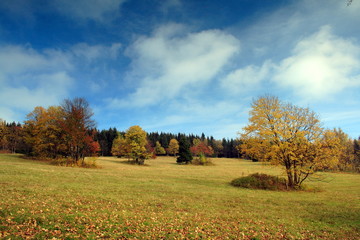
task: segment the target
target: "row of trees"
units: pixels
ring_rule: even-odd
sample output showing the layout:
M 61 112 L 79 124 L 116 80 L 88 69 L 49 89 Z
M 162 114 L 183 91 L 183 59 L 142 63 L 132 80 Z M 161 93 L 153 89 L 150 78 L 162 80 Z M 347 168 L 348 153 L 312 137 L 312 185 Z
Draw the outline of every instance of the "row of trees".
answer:
M 141 165 L 145 159 L 159 155 L 178 155 L 178 163 L 187 163 L 191 161 L 193 156 L 200 157 L 212 156 L 217 157 L 242 157 L 257 161 L 268 161 L 285 167 L 289 184 L 297 187 L 310 175 L 320 169 L 348 171 L 360 171 L 360 140 L 353 140 L 345 133 L 341 129 L 327 130 L 323 128 L 316 114 L 307 108 L 298 107 L 289 103 L 281 102 L 277 97 L 265 96 L 257 99 L 253 102 L 249 120 L 249 125 L 244 128 L 244 133 L 240 136 L 240 140 L 216 140 L 212 137 L 180 134 L 158 133 L 147 133 L 138 126 L 133 126 L 125 132 L 120 132 L 115 128 L 99 131 L 95 127 L 95 123 L 92 119 L 93 114 L 86 100 L 81 98 L 76 98 L 72 100 L 64 100 L 60 106 L 52 106 L 47 108 L 37 107 L 27 115 L 27 119 L 24 124 L 10 123 L 0 120 L 0 150 L 4 152 L 22 152 L 36 157 L 47 158 L 64 158 L 70 164 L 80 164 L 84 162 L 85 157 L 98 154 L 106 156 L 112 155 L 129 157 Z
M 157 155 L 170 155 L 175 156 L 179 154 L 180 142 L 189 142 L 188 150 L 191 156 L 197 156 L 201 155 L 208 156 L 233 157 L 238 155 L 235 141 L 223 139 L 222 141 L 216 140 L 212 137 L 192 135 L 164 133 L 147 133 L 141 129 L 134 132 L 141 132 L 145 137 L 143 143 L 138 141 L 137 143 L 144 155 L 136 159 L 137 154 L 127 146 L 131 145 L 128 137 L 132 130 L 141 127 L 133 126 L 125 132 L 120 132 L 115 128 L 99 131 L 95 127 L 95 123 L 91 119 L 92 113 L 87 102 L 83 99 L 75 99 L 73 100 L 65 100 L 61 106 L 52 106 L 48 108 L 36 107 L 32 112 L 27 115 L 27 119 L 23 125 L 14 123 L 9 124 L 4 121 L 0 121 L 0 136 L 1 150 L 9 152 L 21 152 L 35 157 L 52 159 L 63 158 L 67 159 L 68 164 L 79 164 L 83 163 L 85 156 L 89 156 L 97 154 L 104 156 L 126 156 L 141 164 L 149 156 L 153 157 Z M 184 162 L 192 161 L 188 157 Z M 170 139 L 166 143 L 164 139 Z
M 190 147 L 194 147 L 197 143 L 202 142 L 207 146 L 211 148 L 212 152 L 211 156 L 216 157 L 237 158 L 241 157 L 236 147 L 240 144 L 240 140 L 228 139 L 217 140 L 212 136 L 207 136 L 203 133 L 200 135 L 202 136 L 191 134 L 188 135 L 179 133 L 180 134 L 165 133 L 161 133 L 153 132 L 148 134 L 148 138 L 152 146 L 154 146 L 158 143 L 166 150 L 168 147 L 171 139 L 176 139 L 179 143 L 182 137 L 184 138 L 190 143 Z M 172 154 L 167 152 L 167 154 L 172 155 Z
M 158 140 L 153 144 L 149 141 L 146 133 L 140 126 L 132 126 L 124 133 L 118 133 L 118 135 L 113 141 L 111 154 L 120 157 L 127 157 L 138 164 L 143 164 L 145 159 L 159 155 L 163 155 L 167 154 L 175 156 L 179 154 L 177 163 L 186 163 L 191 162 L 193 156 L 213 156 L 214 152 L 212 147 L 208 143 L 207 139 L 202 140 L 199 138 L 193 138 L 193 144 L 191 145 L 187 136 L 183 134 L 178 134 L 179 141 L 175 138 L 171 138 L 164 148 Z
M 240 141 L 232 139 L 228 139 L 216 140 L 211 136 L 209 137 L 204 134 L 199 135 L 189 134 L 188 135 L 179 133 L 177 134 L 167 133 L 149 132 L 147 136 L 149 147 L 153 149 L 154 153 L 157 155 L 174 155 L 178 154 L 173 152 L 173 148 L 169 148 L 171 141 L 176 140 L 178 144 L 180 140 L 183 137 L 190 142 L 190 147 L 195 146 L 194 141 L 200 140 L 210 147 L 211 147 L 213 151 L 212 156 L 216 157 L 237 158 L 242 157 L 236 147 L 240 144 Z M 123 136 L 125 135 L 125 132 L 118 132 L 116 128 L 111 128 L 107 130 L 96 131 L 95 140 L 99 142 L 101 151 L 100 152 L 100 156 L 112 156 L 111 150 L 112 148 L 113 142 L 119 134 Z
M 339 129 L 329 130 L 323 128 L 316 114 L 308 108 L 302 108 L 289 103 L 285 103 L 281 101 L 276 97 L 270 96 L 264 96 L 253 101 L 249 119 L 249 123 L 243 130 L 241 137 L 242 143 L 239 147 L 239 151 L 248 158 L 259 161 L 267 161 L 273 164 L 283 166 L 287 175 L 287 181 L 290 187 L 298 188 L 306 178 L 317 171 L 326 169 L 353 170 L 360 171 L 359 141 L 352 141 L 349 136 Z

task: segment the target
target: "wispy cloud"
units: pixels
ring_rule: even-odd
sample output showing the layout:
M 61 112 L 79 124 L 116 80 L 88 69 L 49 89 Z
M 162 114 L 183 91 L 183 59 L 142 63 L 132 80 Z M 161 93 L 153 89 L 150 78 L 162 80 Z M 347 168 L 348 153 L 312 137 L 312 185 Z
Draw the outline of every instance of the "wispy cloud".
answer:
M 163 99 L 176 98 L 186 87 L 191 88 L 208 82 L 215 77 L 228 62 L 233 55 L 239 51 L 239 41 L 231 35 L 218 30 L 209 30 L 198 32 L 187 32 L 187 29 L 181 25 L 170 24 L 161 27 L 156 30 L 152 36 L 139 38 L 128 50 L 128 54 L 133 60 L 133 71 L 130 77 L 139 81 L 133 93 L 128 96 L 126 100 L 120 100 L 114 99 L 114 103 L 120 107 L 127 106 L 144 106 L 156 104 Z
M 90 45 L 86 43 L 80 43 L 73 46 L 72 47 L 70 51 L 73 56 L 78 58 L 82 60 L 85 60 L 90 63 L 96 61 L 100 59 L 115 60 L 119 55 L 122 44 L 120 43 L 112 43 L 111 45 L 107 46 L 98 44 L 96 45 Z

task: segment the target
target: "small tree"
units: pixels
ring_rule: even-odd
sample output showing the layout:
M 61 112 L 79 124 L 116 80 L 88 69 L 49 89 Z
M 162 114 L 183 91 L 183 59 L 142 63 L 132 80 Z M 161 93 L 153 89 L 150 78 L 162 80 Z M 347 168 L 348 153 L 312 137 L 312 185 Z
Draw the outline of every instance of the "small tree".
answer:
M 175 139 L 171 139 L 169 143 L 169 146 L 167 150 L 169 154 L 174 155 L 172 156 L 176 156 L 177 153 L 179 153 L 179 142 Z
M 188 140 L 184 137 L 181 137 L 179 143 L 179 155 L 177 159 L 177 163 L 183 163 L 187 164 L 192 161 L 192 156 L 190 150 L 190 144 Z
M 166 153 L 165 149 L 162 147 L 159 141 L 158 142 L 157 140 L 156 145 L 154 150 L 156 155 L 165 155 Z
M 208 146 L 205 141 L 201 141 L 200 139 L 196 139 L 192 142 L 194 142 L 194 144 L 190 149 L 191 153 L 196 156 L 200 156 L 201 155 L 206 156 L 210 156 L 214 154 L 214 152 L 210 145 Z
M 288 185 L 293 188 L 298 188 L 308 176 L 319 170 L 328 168 L 337 164 L 339 153 L 339 140 L 332 131 L 326 131 L 322 128 L 319 120 L 315 113 L 307 108 L 303 108 L 288 104 L 282 103 L 278 98 L 270 96 L 257 98 L 252 104 L 252 108 L 250 112 L 249 125 L 243 128 L 244 132 L 241 136 L 243 143 L 240 148 L 243 153 L 247 155 L 262 161 L 270 161 L 272 164 L 284 166 L 288 180 Z

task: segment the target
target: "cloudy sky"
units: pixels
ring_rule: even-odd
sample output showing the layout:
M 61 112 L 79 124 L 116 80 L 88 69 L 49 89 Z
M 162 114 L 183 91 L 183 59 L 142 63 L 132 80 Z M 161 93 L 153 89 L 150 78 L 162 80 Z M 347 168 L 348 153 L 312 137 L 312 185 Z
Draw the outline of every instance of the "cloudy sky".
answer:
M 90 0 L 0 0 L 0 118 L 9 121 L 24 121 L 27 113 L 31 112 L 35 106 L 59 105 L 64 98 L 85 97 L 90 103 L 100 130 L 115 127 L 122 131 L 133 125 L 140 125 L 147 131 L 179 132 L 212 135 L 216 138 L 234 138 L 247 122 L 249 108 L 253 99 L 264 94 L 270 94 L 299 106 L 308 107 L 318 113 L 326 128 L 340 127 L 353 138 L 360 137 L 360 1 L 356 0 L 348 7 L 347 0 L 225 0 Z

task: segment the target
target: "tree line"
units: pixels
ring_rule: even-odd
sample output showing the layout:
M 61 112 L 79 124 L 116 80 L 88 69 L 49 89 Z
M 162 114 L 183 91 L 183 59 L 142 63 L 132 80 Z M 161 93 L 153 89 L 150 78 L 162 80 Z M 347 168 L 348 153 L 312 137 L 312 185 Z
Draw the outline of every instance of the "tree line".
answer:
M 82 165 L 86 156 L 122 156 L 127 157 L 141 164 L 146 159 L 160 155 L 167 155 L 178 156 L 178 163 L 191 161 L 192 156 L 202 159 L 206 157 L 245 158 L 255 161 L 268 161 L 275 164 L 284 166 L 288 175 L 288 182 L 295 184 L 301 184 L 309 175 L 318 170 L 360 171 L 360 139 L 352 139 L 340 129 L 327 130 L 323 128 L 316 114 L 307 108 L 302 108 L 289 103 L 282 102 L 277 97 L 265 96 L 254 100 L 249 119 L 249 125 L 245 127 L 239 139 L 226 139 L 218 140 L 210 136 L 178 133 L 178 134 L 158 132 L 147 133 L 138 126 L 133 126 L 125 131 L 118 131 L 115 127 L 107 130 L 98 130 L 92 118 L 93 114 L 87 101 L 82 98 L 66 99 L 58 106 L 51 106 L 47 108 L 37 107 L 27 115 L 23 124 L 17 123 L 8 123 L 0 119 L 0 152 L 24 153 L 33 157 L 49 159 L 65 159 L 68 165 Z
M 92 156 L 96 155 L 105 156 L 121 155 L 116 153 L 116 151 L 113 146 L 119 142 L 121 137 L 125 137 L 126 131 L 119 131 L 114 127 L 107 130 L 98 130 L 93 119 L 93 113 L 87 101 L 82 98 L 71 99 L 66 99 L 58 106 L 51 106 L 47 108 L 39 106 L 27 115 L 23 124 L 13 122 L 12 124 L 0 119 L 0 152 L 24 153 L 29 156 L 47 159 L 66 159 L 68 165 L 78 164 L 83 164 L 86 156 Z M 192 134 L 187 134 L 159 133 L 155 132 L 145 133 L 146 142 L 144 146 L 149 154 L 153 157 L 157 155 L 171 155 L 176 156 L 178 152 L 177 146 L 181 138 L 183 138 L 189 141 L 192 152 L 195 155 L 199 154 L 199 147 L 207 156 L 220 157 L 240 157 L 236 148 L 237 144 L 237 140 L 229 139 L 217 140 L 212 137 L 206 137 L 204 133 L 200 136 Z
M 178 143 L 182 137 L 183 137 L 192 144 L 189 145 L 194 146 L 194 140 L 199 139 L 204 142 L 208 145 L 213 149 L 213 154 L 210 155 L 213 157 L 236 158 L 240 158 L 241 155 L 236 147 L 240 144 L 240 140 L 230 139 L 215 140 L 213 136 L 207 136 L 203 133 L 200 135 L 188 134 L 180 133 L 176 134 L 172 133 L 156 132 L 147 133 L 147 138 L 149 143 L 149 147 L 158 155 L 174 155 L 174 153 L 170 151 L 169 145 L 174 138 Z M 100 148 L 99 156 L 113 156 L 112 152 L 111 152 L 114 140 L 120 135 L 124 136 L 126 131 L 118 131 L 116 127 L 103 130 L 99 130 L 95 129 L 95 140 L 100 144 Z M 164 151 L 161 150 L 163 147 Z

